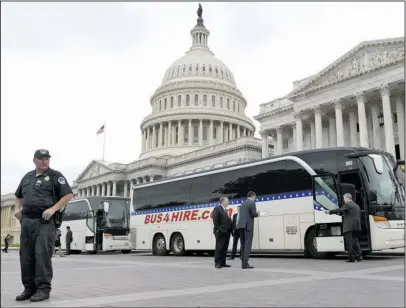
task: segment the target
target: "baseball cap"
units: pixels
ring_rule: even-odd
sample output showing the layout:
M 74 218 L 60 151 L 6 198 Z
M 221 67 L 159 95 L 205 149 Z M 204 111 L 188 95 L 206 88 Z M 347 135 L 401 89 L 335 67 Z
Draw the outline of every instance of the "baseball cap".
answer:
M 49 151 L 45 149 L 38 149 L 40 150 L 36 150 L 34 154 L 34 158 L 45 157 L 43 156 L 51 157 Z

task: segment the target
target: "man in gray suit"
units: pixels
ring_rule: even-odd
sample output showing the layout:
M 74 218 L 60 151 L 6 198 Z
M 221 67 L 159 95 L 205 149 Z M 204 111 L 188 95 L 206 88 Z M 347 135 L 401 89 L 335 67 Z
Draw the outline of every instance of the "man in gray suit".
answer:
M 242 268 L 246 269 L 255 268 L 248 263 L 248 262 L 252 247 L 252 243 L 254 227 L 254 218 L 259 216 L 260 212 L 256 210 L 255 199 L 256 195 L 255 192 L 250 191 L 247 196 L 249 198 L 245 201 L 244 201 L 240 208 L 240 212 L 239 219 L 237 225 L 237 229 L 239 229 L 241 247 L 240 252 L 242 259 Z
M 338 214 L 343 215 L 343 232 L 347 250 L 349 255 L 349 260 L 345 261 L 348 262 L 362 261 L 362 253 L 358 239 L 358 231 L 361 230 L 360 211 L 360 207 L 352 199 L 352 195 L 348 193 L 343 195 L 344 205 L 340 208 L 333 210 L 325 210 L 324 212 L 328 214 Z

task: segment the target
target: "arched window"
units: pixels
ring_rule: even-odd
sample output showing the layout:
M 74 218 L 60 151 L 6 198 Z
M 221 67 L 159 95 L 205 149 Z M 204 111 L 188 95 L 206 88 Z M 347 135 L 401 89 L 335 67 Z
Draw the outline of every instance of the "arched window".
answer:
M 190 64 L 189 68 L 189 72 L 193 71 L 192 70 L 192 64 Z
M 178 95 L 178 107 L 182 106 L 181 105 L 181 95 Z
M 199 128 L 198 130 L 198 125 L 194 125 L 193 128 L 193 142 L 196 143 L 198 142 L 198 132 Z
M 233 108 L 234 113 L 236 110 L 235 102 L 234 100 L 232 104 Z
M 223 99 L 223 97 L 220 97 L 220 108 L 224 108 Z
M 159 101 L 159 111 L 163 110 L 162 109 L 162 103 L 160 99 Z
M 167 98 L 165 98 L 164 101 L 164 108 L 166 111 L 167 107 Z
M 203 105 L 206 106 L 207 106 L 207 96 L 208 95 L 204 94 L 203 99 Z
M 230 108 L 230 100 L 231 99 L 227 98 L 227 110 L 231 109 Z
M 237 103 L 237 112 L 240 113 L 240 103 Z
M 183 73 L 187 72 L 186 71 L 186 65 L 184 65 L 183 68 Z
M 178 125 L 175 129 L 175 144 L 178 144 L 179 142 L 179 129 Z
M 216 96 L 212 95 L 212 107 L 215 107 L 215 97 Z
M 207 125 L 203 125 L 203 141 L 208 141 L 208 127 Z
M 184 128 L 184 138 L 183 143 L 188 143 L 189 128 L 188 125 L 185 125 Z
M 206 71 L 205 64 L 203 64 L 202 71 L 205 72 Z
M 194 102 L 195 106 L 198 106 L 198 94 L 195 94 L 194 98 Z
M 190 97 L 188 93 L 186 96 L 186 106 L 189 106 L 190 104 Z
M 212 68 L 210 64 L 209 69 L 209 73 L 212 73 Z
M 199 70 L 199 64 L 196 64 L 196 71 L 198 74 Z
M 173 96 L 171 97 L 170 108 L 174 108 L 174 97 Z

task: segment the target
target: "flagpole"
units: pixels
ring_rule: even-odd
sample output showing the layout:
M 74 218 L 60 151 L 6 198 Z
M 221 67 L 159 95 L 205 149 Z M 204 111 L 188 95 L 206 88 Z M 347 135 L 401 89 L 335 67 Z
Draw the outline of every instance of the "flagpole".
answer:
M 105 158 L 105 151 L 106 135 L 106 125 L 105 121 L 104 121 L 103 138 L 103 153 L 102 158 L 103 162 Z

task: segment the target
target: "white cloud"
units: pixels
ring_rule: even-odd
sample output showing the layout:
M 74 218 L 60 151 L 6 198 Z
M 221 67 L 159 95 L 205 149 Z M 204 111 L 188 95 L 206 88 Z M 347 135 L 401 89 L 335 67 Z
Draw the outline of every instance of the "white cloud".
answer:
M 2 193 L 13 191 L 24 173 L 33 168 L 32 156 L 35 149 L 45 147 L 51 151 L 53 167 L 63 172 L 71 182 L 92 159 L 101 159 L 103 136 L 96 136 L 97 129 L 106 121 L 106 159 L 121 162 L 136 161 L 140 152 L 140 122 L 150 111 L 149 99 L 160 83 L 168 66 L 187 51 L 191 43 L 189 31 L 196 23 L 197 3 L 3 3 L 1 13 L 2 57 L 1 61 L 2 87 L 1 95 L 2 107 L 1 120 L 2 154 Z M 361 41 L 388 37 L 403 36 L 404 24 L 403 3 L 203 3 L 205 25 L 211 32 L 209 43 L 211 49 L 233 72 L 239 87 L 249 102 L 247 114 L 252 117 L 258 113 L 258 105 L 290 92 L 292 82 L 317 72 Z

